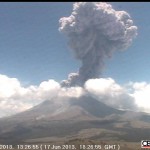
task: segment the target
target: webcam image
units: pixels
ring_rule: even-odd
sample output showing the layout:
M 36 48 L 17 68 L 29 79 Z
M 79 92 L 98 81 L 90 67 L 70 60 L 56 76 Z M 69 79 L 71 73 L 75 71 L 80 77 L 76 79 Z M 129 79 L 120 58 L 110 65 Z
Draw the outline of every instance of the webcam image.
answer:
M 149 76 L 150 72 L 150 53 L 149 49 L 150 29 L 148 16 L 149 16 L 150 3 L 144 2 L 1 2 L 0 5 L 0 104 L 0 150 L 133 150 L 150 149 L 150 80 Z

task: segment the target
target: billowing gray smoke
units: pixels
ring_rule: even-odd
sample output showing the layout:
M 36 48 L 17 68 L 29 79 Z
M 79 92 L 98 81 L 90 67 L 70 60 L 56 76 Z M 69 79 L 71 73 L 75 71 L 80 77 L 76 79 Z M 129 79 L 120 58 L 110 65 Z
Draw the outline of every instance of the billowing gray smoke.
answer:
M 132 42 L 133 38 L 137 35 L 137 27 L 133 25 L 133 21 L 131 19 L 128 13 L 124 11 L 115 11 L 110 4 L 102 2 L 78 2 L 73 4 L 73 10 L 72 14 L 68 17 L 64 17 L 60 19 L 60 26 L 59 31 L 63 32 L 69 39 L 69 44 L 75 55 L 77 59 L 81 60 L 82 65 L 77 73 L 73 73 L 69 74 L 68 80 L 64 80 L 62 83 L 62 86 L 74 86 L 78 85 L 81 86 L 89 79 L 94 78 L 98 78 L 103 70 L 104 64 L 104 59 L 107 57 L 111 57 L 114 51 L 126 49 Z

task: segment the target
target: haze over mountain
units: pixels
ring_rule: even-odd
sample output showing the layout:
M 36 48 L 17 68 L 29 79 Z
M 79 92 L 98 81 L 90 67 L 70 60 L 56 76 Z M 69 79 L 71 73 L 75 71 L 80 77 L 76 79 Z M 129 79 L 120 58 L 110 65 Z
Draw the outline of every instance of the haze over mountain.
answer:
M 57 97 L 52 100 L 47 100 L 40 104 L 26 111 L 7 118 L 2 118 L 0 121 L 0 143 L 10 144 L 23 143 L 46 142 L 64 140 L 64 138 L 68 139 L 81 138 L 96 139 L 103 140 L 101 139 L 110 140 L 122 140 L 130 142 L 136 142 L 144 138 L 148 138 L 150 134 L 150 117 L 148 114 L 129 111 L 123 111 L 112 108 L 104 104 L 89 96 L 84 95 L 78 98 L 73 97 L 73 98 L 68 97 L 64 97 L 63 101 Z M 136 131 L 136 136 L 132 134 Z

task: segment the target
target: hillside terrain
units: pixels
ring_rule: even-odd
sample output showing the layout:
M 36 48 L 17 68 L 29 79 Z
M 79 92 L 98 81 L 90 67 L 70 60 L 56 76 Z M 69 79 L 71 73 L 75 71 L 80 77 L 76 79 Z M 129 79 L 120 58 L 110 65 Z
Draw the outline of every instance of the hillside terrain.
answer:
M 11 144 L 15 145 L 20 144 L 32 144 L 65 143 L 74 143 L 78 145 L 81 144 L 93 142 L 94 143 L 100 143 L 106 145 L 103 143 L 118 143 L 122 144 L 122 149 L 128 146 L 128 150 L 134 147 L 134 145 L 140 148 L 140 144 L 141 140 L 145 139 L 149 139 L 150 131 L 150 117 L 148 114 L 140 112 L 124 111 L 119 110 L 110 107 L 102 103 L 91 97 L 87 96 L 83 96 L 79 98 L 72 98 L 66 97 L 63 101 L 58 98 L 53 99 L 49 101 L 45 101 L 29 110 L 15 115 L 10 117 L 0 119 L 0 144 Z

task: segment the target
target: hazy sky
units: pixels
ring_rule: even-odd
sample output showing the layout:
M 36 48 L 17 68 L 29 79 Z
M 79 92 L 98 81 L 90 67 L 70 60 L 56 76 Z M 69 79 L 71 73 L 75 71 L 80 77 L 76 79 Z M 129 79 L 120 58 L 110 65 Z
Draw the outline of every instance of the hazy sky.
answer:
M 79 66 L 80 62 L 74 59 L 67 45 L 67 40 L 65 36 L 58 31 L 59 23 L 59 19 L 64 16 L 69 16 L 72 10 L 72 2 L 59 2 L 55 3 L 49 2 L 45 3 L 22 3 L 17 2 L 15 3 L 0 3 L 0 69 L 0 73 L 8 76 L 17 78 L 25 84 L 39 84 L 42 80 L 55 79 L 56 81 L 60 81 L 67 78 L 68 73 L 78 71 Z M 124 2 L 113 2 L 112 5 L 114 9 L 119 10 L 124 10 L 128 12 L 131 16 L 135 24 L 138 28 L 138 35 L 129 48 L 123 52 L 116 52 L 112 58 L 113 59 L 106 60 L 105 69 L 102 76 L 105 77 L 110 77 L 114 78 L 117 82 L 121 83 L 125 83 L 129 81 L 150 81 L 149 77 L 150 71 L 149 67 L 150 65 L 150 53 L 149 49 L 150 29 L 150 21 L 148 18 L 150 15 L 149 7 L 150 9 L 150 3 L 144 3 L 134 2 L 130 3 Z
M 115 10 L 119 11 L 123 10 L 130 14 L 131 18 L 138 29 L 138 34 L 129 48 L 122 52 L 116 51 L 111 59 L 105 59 L 105 68 L 99 79 L 92 79 L 87 81 L 83 87 L 79 87 L 63 88 L 60 84 L 61 81 L 68 78 L 68 73 L 76 73 L 81 65 L 80 61 L 75 59 L 71 51 L 68 46 L 68 41 L 65 35 L 59 32 L 59 19 L 63 17 L 68 17 L 72 12 L 73 2 L 29 2 L 19 2 L 7 3 L 1 2 L 0 5 L 0 117 L 10 115 L 18 112 L 23 111 L 36 105 L 47 99 L 50 99 L 55 96 L 81 96 L 85 91 L 99 100 L 111 106 L 121 109 L 130 109 L 140 111 L 150 112 L 150 77 L 149 79 L 150 71 L 149 67 L 150 65 L 150 52 L 149 48 L 150 42 L 150 3 L 143 2 L 112 2 L 110 3 Z

